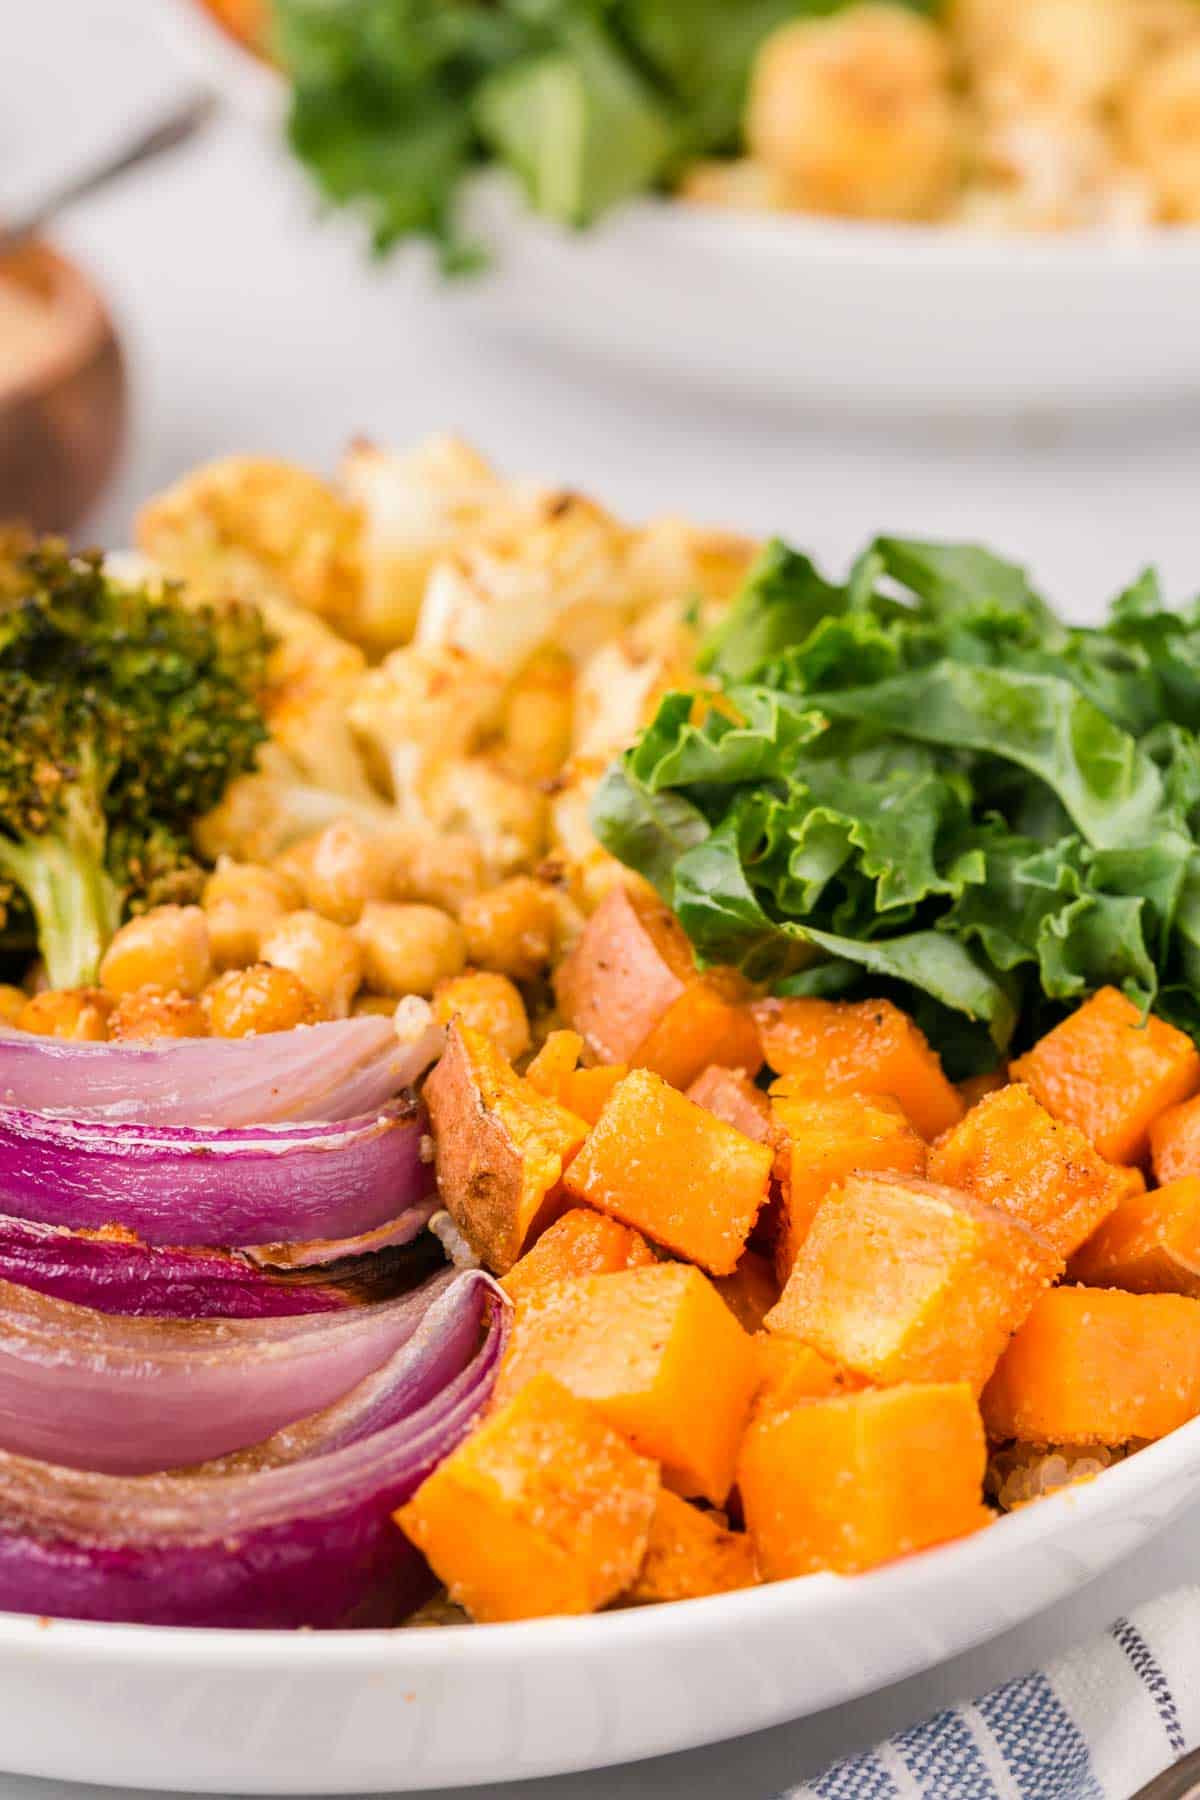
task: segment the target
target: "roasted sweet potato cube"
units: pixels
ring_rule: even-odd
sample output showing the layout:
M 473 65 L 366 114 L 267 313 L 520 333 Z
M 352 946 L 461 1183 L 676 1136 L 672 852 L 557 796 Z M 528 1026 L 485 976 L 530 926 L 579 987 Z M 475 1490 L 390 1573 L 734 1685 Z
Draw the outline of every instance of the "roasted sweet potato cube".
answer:
M 771 1142 L 772 1125 L 771 1108 L 767 1097 L 743 1071 L 711 1063 L 686 1090 L 688 1098 L 757 1142 Z
M 677 1087 L 686 1087 L 710 1062 L 721 1062 L 754 1074 L 761 1064 L 761 1052 L 747 1006 L 748 989 L 732 971 L 697 972 L 688 940 L 670 910 L 647 895 L 618 884 L 607 894 L 555 974 L 555 991 L 563 1017 L 582 1037 L 593 1060 L 653 1069 Z
M 834 1362 L 883 1385 L 907 1381 L 965 1381 L 977 1392 L 992 1371 L 1008 1339 L 1028 1313 L 1039 1292 L 1059 1271 L 1062 1262 L 1053 1248 L 1017 1220 L 956 1191 L 918 1180 L 855 1174 L 829 1195 L 819 1210 L 780 1301 L 766 1319 L 768 1329 L 806 1341 Z
M 754 1404 L 755 1417 L 769 1411 L 786 1411 L 803 1401 L 859 1390 L 869 1385 L 862 1377 L 840 1368 L 806 1343 L 760 1330 L 753 1338 L 759 1377 Z
M 1164 1111 L 1150 1125 L 1150 1139 L 1152 1163 L 1156 1180 L 1165 1185 L 1185 1177 L 1200 1176 L 1200 1095 Z
M 731 1591 L 754 1585 L 757 1579 L 752 1547 L 746 1534 L 730 1530 L 718 1515 L 703 1511 L 666 1489 L 660 1489 L 643 1565 L 625 1600 L 639 1604 L 671 1601 Z
M 1126 1190 L 1127 1170 L 1105 1162 L 1078 1128 L 1053 1118 L 1024 1085 L 1017 1082 L 984 1098 L 930 1151 L 929 1179 L 973 1194 L 977 1198 L 1015 1216 L 1050 1242 L 1064 1259 L 1069 1257 L 1115 1208 Z
M 553 1285 L 587 1275 L 611 1273 L 654 1264 L 657 1260 L 647 1241 L 637 1232 L 602 1213 L 586 1208 L 573 1208 L 561 1215 L 503 1277 L 501 1284 L 514 1303 L 523 1303 Z
M 781 1284 L 777 1281 L 772 1264 L 766 1257 L 751 1248 L 743 1253 L 732 1275 L 714 1278 L 714 1285 L 720 1295 L 744 1329 L 751 1333 L 759 1331 L 766 1315 L 779 1299 Z
M 999 1441 L 1015 1439 L 1035 1444 L 1122 1444 L 1132 1439 L 1154 1439 L 1166 1434 L 1200 1412 L 1200 1301 L 1175 1294 L 1129 1294 L 1109 1289 L 1063 1286 L 1044 1292 L 1008 1346 L 983 1394 L 982 1409 L 989 1435 Z
M 449 1028 L 442 1057 L 423 1089 L 434 1137 L 438 1188 L 447 1208 L 474 1249 L 494 1272 L 504 1273 L 516 1262 L 528 1242 L 561 1211 L 563 1169 L 587 1136 L 587 1123 L 537 1092 L 528 1082 L 517 1076 L 490 1039 L 455 1020 Z
M 662 1464 L 664 1482 L 686 1496 L 699 1495 L 719 1506 L 728 1495 L 738 1446 L 758 1375 L 752 1342 L 700 1271 L 675 1262 L 588 1278 L 553 1288 L 519 1309 L 497 1389 L 502 1397 L 518 1391 L 533 1374 L 546 1371 L 590 1403 L 639 1450 Z
M 850 1003 L 805 997 L 763 1000 L 754 1006 L 765 1061 L 778 1075 L 792 1075 L 814 1088 L 831 1093 L 884 1094 L 896 1099 L 918 1133 L 929 1141 L 959 1121 L 965 1109 L 961 1097 L 942 1071 L 940 1060 L 912 1019 L 885 1000 Z
M 1152 1191 L 1132 1193 L 1124 1199 L 1073 1257 L 1068 1267 L 1069 1279 L 1090 1286 L 1121 1289 L 1133 1293 L 1177 1293 L 1200 1299 L 1200 1177 L 1185 1177 Z
M 1148 1154 L 1150 1130 L 1156 1117 L 1194 1094 L 1200 1085 L 1200 1053 L 1187 1035 L 1155 1016 L 1143 1018 L 1138 1008 L 1114 987 L 1099 990 L 1011 1066 L 1014 1079 L 1025 1082 L 1049 1113 L 1078 1127 L 1104 1158 L 1115 1163 L 1141 1162 Z
M 782 1579 L 823 1570 L 852 1573 L 972 1532 L 990 1520 L 981 1495 L 987 1451 L 978 1405 L 966 1383 L 898 1386 L 806 1402 L 787 1412 L 762 1415 L 748 1429 L 738 1464 L 738 1484 L 759 1570 L 765 1579 Z
M 625 1590 L 635 1578 L 645 1555 L 660 1482 L 654 1463 L 638 1454 L 591 1408 L 547 1375 L 540 1375 L 496 1411 L 441 1464 L 395 1516 L 399 1526 L 424 1555 L 452 1598 L 481 1623 L 595 1611 Z
M 555 1031 L 550 1034 L 538 1054 L 526 1069 L 526 1079 L 543 1095 L 558 1102 L 590 1125 L 595 1123 L 614 1086 L 629 1072 L 626 1064 L 603 1065 L 581 1068 L 575 1066 L 584 1043 L 578 1033 L 566 1031 Z
M 717 1275 L 732 1274 L 767 1193 L 773 1158 L 770 1146 L 753 1142 L 647 1070 L 635 1070 L 618 1084 L 566 1176 L 568 1194 L 637 1228 L 658 1243 Z
M 785 1283 L 819 1206 L 831 1189 L 857 1170 L 920 1176 L 925 1173 L 927 1146 L 906 1118 L 899 1102 L 886 1095 L 869 1096 L 815 1091 L 796 1077 L 783 1077 L 771 1086 L 771 1105 L 777 1145 L 776 1168 L 780 1189 L 774 1245 L 776 1272 L 781 1283 Z

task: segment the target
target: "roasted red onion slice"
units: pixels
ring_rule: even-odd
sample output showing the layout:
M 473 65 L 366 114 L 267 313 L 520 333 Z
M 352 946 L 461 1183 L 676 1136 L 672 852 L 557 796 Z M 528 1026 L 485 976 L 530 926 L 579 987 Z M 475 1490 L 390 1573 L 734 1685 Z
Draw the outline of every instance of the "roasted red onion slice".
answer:
M 245 1457 L 222 1469 L 124 1479 L 70 1470 L 0 1453 L 0 1609 L 85 1619 L 199 1626 L 320 1627 L 393 1624 L 424 1597 L 429 1585 L 425 1568 L 390 1516 L 463 1436 L 487 1400 L 504 1347 L 504 1304 L 484 1276 L 452 1276 L 429 1306 L 420 1328 L 379 1373 L 330 1411 L 259 1446 L 253 1467 Z
M 122 1122 L 0 1107 L 0 1211 L 76 1230 L 96 1230 L 115 1222 L 150 1244 L 238 1246 L 342 1240 L 399 1224 L 408 1213 L 413 1235 L 426 1223 L 433 1168 L 420 1158 L 425 1117 L 411 1095 L 383 1103 L 376 1112 L 330 1125 L 313 1123 L 218 1129 Z
M 371 1112 L 418 1078 L 439 1053 L 442 1034 L 421 1002 L 403 1002 L 412 1009 L 411 1028 L 402 1038 L 391 1018 L 370 1015 L 242 1039 L 180 1039 L 120 1044 L 63 1041 L 22 1032 L 0 1031 L 0 1100 L 24 1108 L 153 1124 L 226 1127 L 291 1121 L 352 1119 Z
M 0 1447 L 19 1454 L 114 1474 L 138 1474 L 193 1464 L 257 1443 L 284 1426 L 330 1405 L 385 1362 L 412 1336 L 431 1301 L 456 1277 L 447 1270 L 402 1299 L 340 1311 L 261 1319 L 171 1319 L 118 1316 L 67 1303 L 11 1283 L 0 1283 Z
M 16 1282 L 57 1299 L 109 1313 L 143 1317 L 251 1319 L 330 1311 L 393 1297 L 433 1269 L 436 1260 L 410 1248 L 432 1200 L 373 1234 L 340 1242 L 278 1247 L 285 1253 L 278 1262 L 260 1261 L 259 1255 L 213 1249 L 150 1246 L 123 1231 L 74 1232 L 0 1214 L 0 1281 Z

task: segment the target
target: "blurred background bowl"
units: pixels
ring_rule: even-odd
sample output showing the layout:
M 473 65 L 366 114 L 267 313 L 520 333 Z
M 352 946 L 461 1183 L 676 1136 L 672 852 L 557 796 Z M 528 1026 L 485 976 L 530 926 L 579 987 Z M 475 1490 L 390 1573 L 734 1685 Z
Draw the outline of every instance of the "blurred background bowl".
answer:
M 8 298 L 13 319 L 21 318 L 19 333 L 9 330 L 7 348 L 0 342 L 0 520 L 22 522 L 39 531 L 69 532 L 84 519 L 112 473 L 123 443 L 127 405 L 126 374 L 119 343 L 104 303 L 87 277 L 45 242 L 35 240 L 0 256 L 0 309 Z M 0 310 L 0 338 L 5 334 Z

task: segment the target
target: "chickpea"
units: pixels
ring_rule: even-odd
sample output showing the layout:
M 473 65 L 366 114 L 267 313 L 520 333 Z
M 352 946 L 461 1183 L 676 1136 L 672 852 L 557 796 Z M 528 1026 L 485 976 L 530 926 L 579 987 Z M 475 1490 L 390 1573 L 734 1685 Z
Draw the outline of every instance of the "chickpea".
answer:
M 302 886 L 285 869 L 254 863 L 242 863 L 222 855 L 205 883 L 201 903 L 206 911 L 216 904 L 227 901 L 273 901 L 280 912 L 293 910 L 303 904 Z
M 470 962 L 520 981 L 534 978 L 548 966 L 556 953 L 558 932 L 558 900 L 552 889 L 528 876 L 516 876 L 465 902 L 460 918 Z
M 18 1028 L 32 1033 L 70 1040 L 103 1041 L 107 1036 L 107 1022 L 113 1003 L 109 995 L 96 988 L 48 989 L 35 995 L 27 1001 L 16 1021 Z
M 364 952 L 366 984 L 373 990 L 398 995 L 414 994 L 429 997 L 440 981 L 461 972 L 467 957 L 461 928 L 445 911 L 427 905 L 372 902 L 366 906 L 356 931 Z
M 511 1063 L 531 1047 L 531 1037 L 529 1021 L 521 994 L 506 976 L 492 972 L 469 971 L 439 984 L 434 994 L 433 1011 L 437 1023 L 447 1025 L 458 1015 L 468 1026 L 488 1035 Z
M 230 970 L 218 977 L 206 990 L 203 998 L 211 1032 L 217 1037 L 239 1037 L 270 1034 L 317 1022 L 321 1016 L 320 1003 L 293 971 L 259 962 L 243 970 Z
M 439 906 L 457 916 L 468 899 L 483 889 L 488 878 L 484 854 L 474 839 L 462 833 L 422 834 L 413 840 L 393 871 L 393 898 Z
M 109 1017 L 109 1037 L 116 1042 L 166 1037 L 189 1038 L 208 1036 L 208 1026 L 201 1000 L 183 994 L 147 987 L 122 995 Z
M 318 999 L 327 1018 L 346 1018 L 354 996 L 362 982 L 364 959 L 363 950 L 350 930 L 313 910 L 296 910 L 277 920 L 262 939 L 261 960 L 274 966 L 291 970 Z
M 20 1015 L 28 1002 L 29 996 L 23 989 L 7 984 L 0 984 L 0 1025 L 15 1025 Z
M 202 902 L 207 918 L 213 964 L 219 970 L 242 967 L 259 959 L 262 938 L 279 917 L 302 903 L 300 886 L 285 872 L 255 864 L 240 864 L 223 857 L 205 885 Z
M 783 174 L 794 205 L 809 211 L 866 218 L 916 220 L 938 217 L 949 202 L 958 172 L 959 131 L 945 46 L 937 26 L 896 5 L 862 4 L 830 18 L 803 20 L 781 27 L 763 44 L 753 73 L 745 130 L 750 154 Z
M 384 847 L 350 821 L 344 820 L 325 828 L 311 845 L 303 885 L 308 906 L 342 927 L 355 924 L 369 901 L 387 899 L 391 890 L 391 872 Z
M 194 997 L 200 994 L 212 976 L 212 961 L 208 927 L 204 912 L 197 906 L 166 905 L 153 909 L 128 921 L 114 936 L 100 964 L 100 983 L 110 993 L 117 997 L 145 986 L 155 986 Z
M 296 886 L 300 897 L 303 897 L 316 845 L 321 835 L 319 831 L 292 843 L 273 858 L 270 866 L 273 871 L 284 876 Z
M 396 995 L 382 995 L 363 991 L 354 1000 L 351 1007 L 351 1016 L 394 1016 L 397 1004 Z

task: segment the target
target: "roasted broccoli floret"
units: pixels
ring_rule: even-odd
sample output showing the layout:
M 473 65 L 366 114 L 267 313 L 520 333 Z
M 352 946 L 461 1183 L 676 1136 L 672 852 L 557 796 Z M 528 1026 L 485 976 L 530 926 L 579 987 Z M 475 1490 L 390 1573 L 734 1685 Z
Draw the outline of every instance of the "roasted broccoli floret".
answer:
M 0 579 L 0 899 L 28 908 L 50 981 L 57 988 L 92 982 L 103 950 L 127 909 L 186 896 L 199 874 L 191 854 L 191 823 L 220 800 L 230 780 L 250 767 L 266 732 L 258 700 L 268 645 L 258 614 L 242 606 L 184 610 L 171 591 L 125 586 L 108 577 L 99 556 L 74 556 L 50 543 L 11 558 Z

